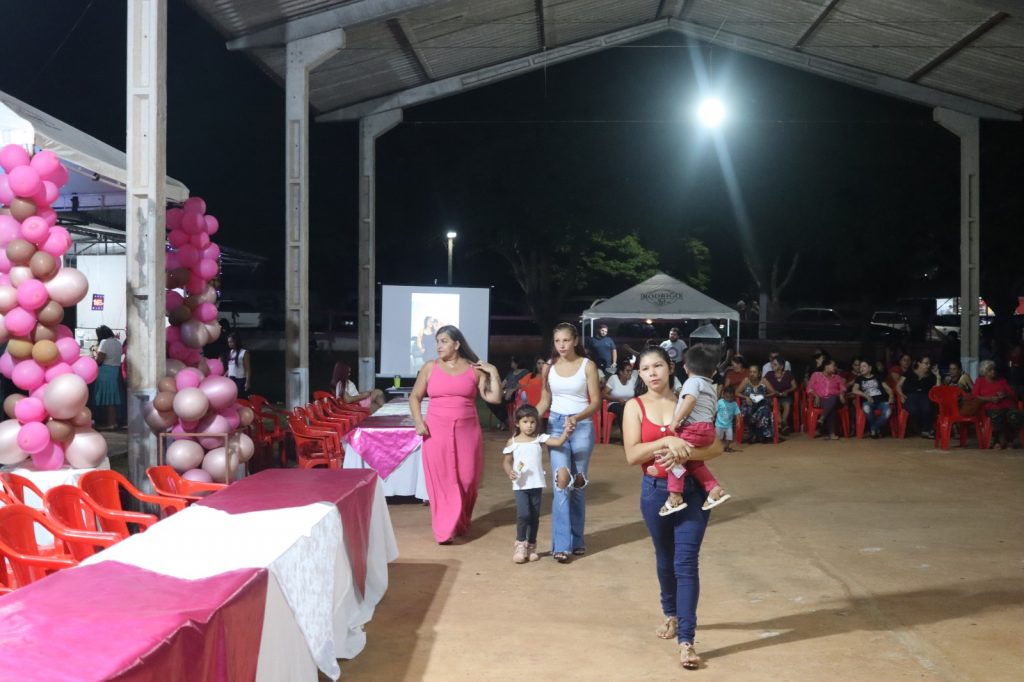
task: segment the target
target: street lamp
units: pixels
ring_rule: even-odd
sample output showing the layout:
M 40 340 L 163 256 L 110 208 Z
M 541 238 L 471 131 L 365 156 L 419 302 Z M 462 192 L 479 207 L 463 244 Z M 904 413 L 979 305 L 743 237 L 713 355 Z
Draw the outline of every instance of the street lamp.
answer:
M 447 239 L 448 259 L 448 286 L 452 286 L 453 256 L 453 247 L 457 234 L 455 231 L 448 231 L 446 235 Z

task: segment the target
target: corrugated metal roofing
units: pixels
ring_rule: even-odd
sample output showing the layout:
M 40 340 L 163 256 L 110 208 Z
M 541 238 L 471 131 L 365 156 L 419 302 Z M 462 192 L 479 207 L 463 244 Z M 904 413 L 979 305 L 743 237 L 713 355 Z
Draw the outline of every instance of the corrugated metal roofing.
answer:
M 794 65 L 800 55 L 837 73 L 844 67 L 860 68 L 860 80 L 867 84 L 873 74 L 904 81 L 1017 114 L 1024 112 L 1024 13 L 1020 3 L 1001 0 L 187 0 L 229 40 L 249 43 L 248 52 L 270 73 L 283 82 L 285 69 L 283 36 L 334 29 L 341 20 L 358 22 L 346 27 L 346 47 L 310 75 L 311 105 L 321 113 L 342 110 L 340 117 L 359 116 L 362 108 L 346 108 L 454 77 L 472 74 L 480 69 L 528 58 L 536 65 L 554 50 L 634 27 L 680 31 L 727 44 L 747 43 L 749 52 Z M 402 103 L 379 102 L 382 107 L 426 101 L 426 96 L 404 98 Z

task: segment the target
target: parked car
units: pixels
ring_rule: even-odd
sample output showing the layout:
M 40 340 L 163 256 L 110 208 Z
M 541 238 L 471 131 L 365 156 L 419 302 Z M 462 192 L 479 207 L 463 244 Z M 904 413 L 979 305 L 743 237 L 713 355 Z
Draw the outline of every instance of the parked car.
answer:
M 898 311 L 875 311 L 870 321 L 871 325 L 877 327 L 883 327 L 896 330 L 905 333 L 910 333 L 910 320 L 906 314 Z
M 946 314 L 938 315 L 934 318 L 933 328 L 937 336 L 941 339 L 946 337 L 951 333 L 960 334 L 961 319 L 960 315 Z M 992 323 L 992 317 L 983 315 L 980 319 L 980 326 L 984 327 Z
M 810 340 L 849 340 L 858 337 L 858 331 L 854 316 L 843 316 L 836 310 L 832 308 L 800 308 L 787 315 L 784 330 L 784 336 L 791 339 Z
M 257 329 L 263 327 L 263 314 L 250 304 L 243 301 L 223 300 L 218 303 L 218 318 L 228 321 L 232 328 L 251 329 Z

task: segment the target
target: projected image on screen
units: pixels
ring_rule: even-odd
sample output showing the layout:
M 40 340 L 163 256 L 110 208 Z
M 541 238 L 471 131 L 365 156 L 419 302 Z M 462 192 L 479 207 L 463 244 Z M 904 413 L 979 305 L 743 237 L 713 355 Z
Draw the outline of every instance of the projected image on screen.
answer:
M 435 333 L 443 326 L 450 325 L 459 328 L 471 348 L 485 362 L 487 358 L 490 289 L 485 288 L 386 285 L 382 286 L 382 303 L 379 374 L 383 376 L 415 377 L 424 366 L 437 357 Z
M 410 326 L 411 332 L 409 366 L 411 374 L 416 374 L 425 363 L 437 358 L 435 333 L 442 327 L 448 325 L 459 327 L 459 309 L 460 295 L 450 293 L 431 293 L 413 292 L 410 299 L 411 315 Z

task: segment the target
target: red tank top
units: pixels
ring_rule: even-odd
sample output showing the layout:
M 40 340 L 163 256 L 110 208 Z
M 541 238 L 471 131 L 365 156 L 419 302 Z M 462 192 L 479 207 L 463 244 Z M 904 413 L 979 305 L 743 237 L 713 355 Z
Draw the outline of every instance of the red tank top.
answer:
M 642 415 L 641 428 L 641 442 L 645 443 L 658 440 L 671 433 L 668 426 L 663 426 L 655 423 L 648 418 L 643 401 L 639 398 L 634 398 L 638 404 Z M 655 459 L 653 458 L 639 465 L 645 473 L 648 466 L 654 465 L 658 471 L 657 478 L 666 478 L 667 474 L 660 466 L 655 465 Z

